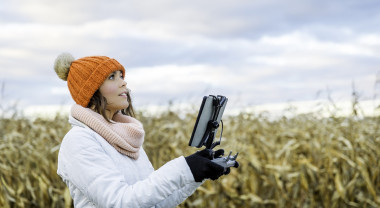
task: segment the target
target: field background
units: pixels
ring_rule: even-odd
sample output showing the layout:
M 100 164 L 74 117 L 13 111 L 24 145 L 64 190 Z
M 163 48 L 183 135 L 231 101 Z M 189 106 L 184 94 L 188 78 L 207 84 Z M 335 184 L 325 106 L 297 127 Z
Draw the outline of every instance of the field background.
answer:
M 241 113 L 237 115 L 223 117 L 224 129 L 221 147 L 227 151 L 240 152 L 238 160 L 241 165 L 238 169 L 232 169 L 230 174 L 215 181 L 207 181 L 188 199 L 178 207 L 331 207 L 380 207 L 380 117 L 362 117 L 353 109 L 352 115 L 344 117 L 331 116 L 322 118 L 317 114 L 285 115 L 274 119 L 268 114 Z M 66 132 L 70 129 L 66 116 L 57 114 L 55 118 L 39 118 L 29 119 L 18 115 L 15 111 L 13 116 L 0 118 L 0 207 L 72 207 L 72 202 L 67 188 L 56 173 L 59 145 Z M 169 106 L 167 111 L 155 116 L 147 116 L 139 111 L 137 116 L 144 124 L 146 135 L 144 147 L 154 167 L 158 168 L 175 157 L 192 154 L 198 149 L 187 146 L 195 120 L 196 111 L 187 113 L 172 111 Z

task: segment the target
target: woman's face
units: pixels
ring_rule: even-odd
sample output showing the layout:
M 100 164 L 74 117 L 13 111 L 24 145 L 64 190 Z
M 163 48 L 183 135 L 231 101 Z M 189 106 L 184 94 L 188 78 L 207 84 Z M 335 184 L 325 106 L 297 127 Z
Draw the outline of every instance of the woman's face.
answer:
M 123 75 L 121 71 L 113 71 L 107 78 L 100 87 L 99 90 L 102 96 L 106 98 L 107 102 L 106 110 L 111 111 L 111 115 L 112 115 L 118 111 L 118 110 L 125 109 L 129 106 L 129 103 L 127 99 L 127 93 L 128 95 L 129 91 L 127 88 L 127 84 L 124 80 L 124 79 Z

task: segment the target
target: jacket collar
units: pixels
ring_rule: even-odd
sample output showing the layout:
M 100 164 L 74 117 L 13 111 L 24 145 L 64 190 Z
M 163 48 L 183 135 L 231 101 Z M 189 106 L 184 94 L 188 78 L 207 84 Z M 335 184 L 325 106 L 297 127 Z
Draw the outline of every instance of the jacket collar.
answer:
M 88 128 L 88 126 L 76 119 L 71 115 L 69 115 L 69 122 L 72 126 L 76 126 L 84 128 Z

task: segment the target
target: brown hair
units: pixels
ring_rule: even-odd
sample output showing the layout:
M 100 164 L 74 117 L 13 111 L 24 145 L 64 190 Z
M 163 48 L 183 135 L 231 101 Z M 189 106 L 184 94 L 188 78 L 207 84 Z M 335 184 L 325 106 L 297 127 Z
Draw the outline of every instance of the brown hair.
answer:
M 107 118 L 106 113 L 106 111 L 107 101 L 105 97 L 101 95 L 100 91 L 98 89 L 91 98 L 89 103 L 87 106 L 87 108 L 91 108 L 92 109 L 96 112 L 102 115 L 105 119 L 107 121 L 111 123 L 111 121 Z M 123 115 L 127 115 L 133 117 L 135 117 L 135 113 L 133 108 L 132 101 L 130 94 L 130 92 L 128 92 L 127 95 L 127 101 L 129 102 L 129 106 L 125 109 L 123 109 L 120 111 Z

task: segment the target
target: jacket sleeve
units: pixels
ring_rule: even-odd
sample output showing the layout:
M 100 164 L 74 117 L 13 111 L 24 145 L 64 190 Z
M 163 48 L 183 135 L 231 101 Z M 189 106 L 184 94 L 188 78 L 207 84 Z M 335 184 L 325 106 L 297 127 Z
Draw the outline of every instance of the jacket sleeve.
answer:
M 106 154 L 97 140 L 93 131 L 80 129 L 82 130 L 72 129 L 65 138 L 60 151 L 60 158 L 64 166 L 61 175 L 65 180 L 69 180 L 98 207 L 149 207 L 160 206 L 160 203 L 166 207 L 176 206 L 192 194 L 201 183 L 196 183 L 186 162 L 183 156 L 170 161 L 157 170 L 151 173 L 145 180 L 139 181 L 134 184 L 127 184 L 124 177 L 110 157 Z
M 157 203 L 156 208 L 162 208 L 175 207 L 181 203 L 191 195 L 195 192 L 195 190 L 203 183 L 198 183 L 194 182 L 194 183 L 187 184 L 183 187 L 175 192 L 167 198 L 162 201 L 158 204 Z

